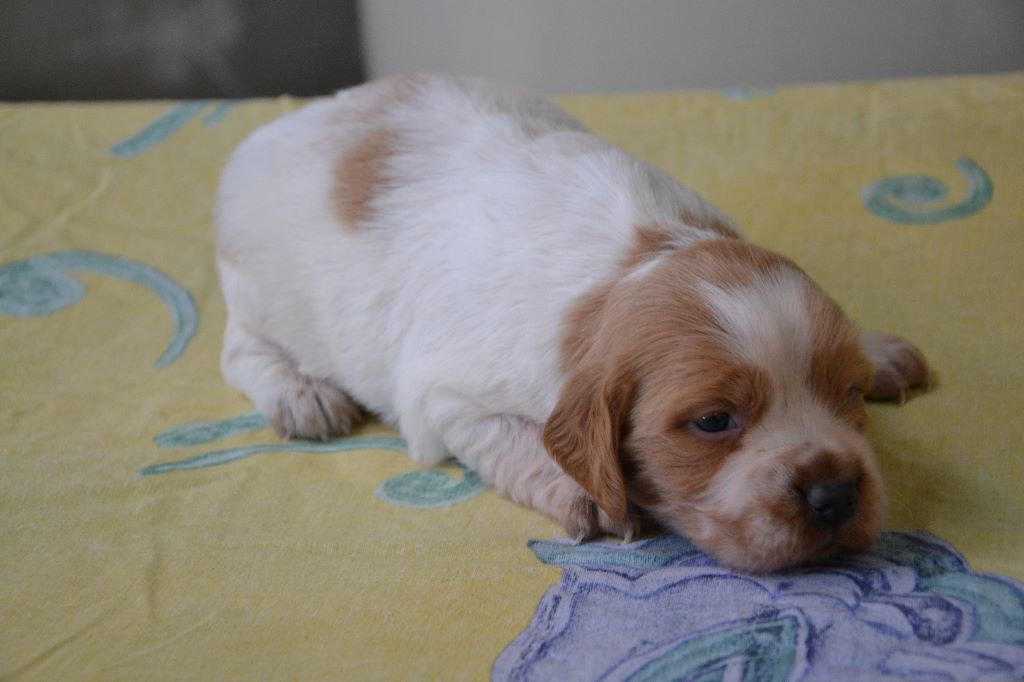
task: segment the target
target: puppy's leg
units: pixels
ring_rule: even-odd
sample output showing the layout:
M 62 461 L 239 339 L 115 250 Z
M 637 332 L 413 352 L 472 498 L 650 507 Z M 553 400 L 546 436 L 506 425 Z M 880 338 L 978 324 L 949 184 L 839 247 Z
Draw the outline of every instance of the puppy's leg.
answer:
M 580 541 L 606 533 L 630 539 L 638 532 L 638 525 L 631 518 L 620 524 L 610 518 L 574 480 L 562 471 L 544 448 L 542 440 L 542 426 L 522 417 L 499 415 L 459 422 L 446 429 L 445 440 L 452 452 L 500 493 L 518 503 L 545 514 L 563 526 L 571 537 Z
M 865 397 L 870 400 L 905 402 L 907 390 L 927 385 L 929 372 L 927 363 L 921 351 L 909 342 L 901 337 L 870 331 L 862 331 L 861 338 L 864 349 L 875 369 L 874 385 Z
M 345 393 L 325 380 L 306 376 L 300 373 L 283 349 L 251 333 L 229 315 L 221 358 L 221 370 L 228 383 L 245 393 L 281 437 L 292 439 L 315 439 L 326 440 L 332 437 L 346 435 L 361 415 L 360 407 Z

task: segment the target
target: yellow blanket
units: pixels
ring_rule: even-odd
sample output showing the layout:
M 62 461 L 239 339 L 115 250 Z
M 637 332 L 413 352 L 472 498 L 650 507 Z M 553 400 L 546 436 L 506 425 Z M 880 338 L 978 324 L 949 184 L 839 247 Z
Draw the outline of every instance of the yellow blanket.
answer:
M 302 104 L 284 97 L 273 101 L 0 106 L 0 677 L 22 679 L 478 679 L 527 670 L 495 661 L 530 623 L 545 592 L 559 581 L 564 563 L 528 541 L 559 538 L 558 527 L 484 489 L 470 471 L 416 472 L 395 433 L 371 424 L 343 442 L 283 445 L 219 375 L 217 358 L 225 314 L 213 266 L 209 211 L 218 174 L 227 155 L 253 128 Z M 1024 449 L 1021 421 L 1024 410 L 1024 75 L 733 91 L 566 97 L 558 101 L 601 136 L 672 173 L 730 213 L 754 241 L 793 257 L 867 327 L 903 334 L 920 345 L 937 372 L 933 389 L 902 406 L 871 406 L 871 432 L 891 496 L 890 529 L 926 529 L 952 544 L 978 570 L 1024 578 Z

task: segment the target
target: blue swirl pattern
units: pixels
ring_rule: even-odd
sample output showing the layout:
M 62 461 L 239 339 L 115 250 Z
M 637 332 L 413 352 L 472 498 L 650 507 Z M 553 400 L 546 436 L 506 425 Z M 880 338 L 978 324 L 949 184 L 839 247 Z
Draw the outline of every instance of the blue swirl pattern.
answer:
M 209 128 L 215 127 L 225 118 L 228 113 L 238 105 L 238 101 L 228 101 L 220 104 L 211 112 L 204 116 L 202 123 L 204 127 Z
M 166 140 L 187 123 L 209 104 L 205 101 L 192 101 L 176 105 L 139 131 L 114 145 L 110 149 L 110 154 L 117 157 L 127 157 L 139 155 Z
M 174 472 L 212 467 L 224 464 L 255 455 L 276 452 L 294 452 L 326 454 L 372 449 L 380 449 L 405 451 L 405 444 L 402 439 L 394 437 L 370 437 L 343 439 L 326 442 L 298 441 L 282 443 L 247 445 L 218 450 L 185 459 L 162 463 L 143 468 L 137 473 L 141 477 L 147 477 Z
M 178 460 L 160 463 L 145 467 L 138 472 L 139 478 L 222 465 L 255 455 L 278 452 L 299 452 L 323 454 L 378 449 L 407 452 L 407 443 L 399 437 L 376 436 L 338 439 L 330 442 L 295 441 L 284 443 L 246 445 L 221 449 Z M 464 471 L 461 480 L 457 480 L 445 472 L 436 470 L 411 471 L 393 477 L 383 482 L 376 490 L 376 496 L 383 501 L 401 507 L 424 509 L 451 506 L 481 494 L 488 487 L 475 472 L 467 470 L 455 460 L 451 462 Z M 162 448 L 175 448 L 202 445 L 241 433 L 263 429 L 268 426 L 266 419 L 257 411 L 221 420 L 192 422 L 164 430 L 154 437 L 155 444 Z
M 21 317 L 36 317 L 49 315 L 80 301 L 86 291 L 81 282 L 66 273 L 70 271 L 106 275 L 143 286 L 158 296 L 173 316 L 175 332 L 168 346 L 155 363 L 156 368 L 163 368 L 175 361 L 184 351 L 196 332 L 199 322 L 198 310 L 190 293 L 165 274 L 140 262 L 106 254 L 84 251 L 71 250 L 33 257 L 0 266 L 0 314 Z
M 993 184 L 987 173 L 976 162 L 961 156 L 955 162 L 956 167 L 968 182 L 968 193 L 960 202 L 945 206 L 937 206 L 949 195 L 948 187 L 940 180 L 926 176 L 914 175 L 884 178 L 864 188 L 862 196 L 865 207 L 878 217 L 894 222 L 910 224 L 927 224 L 964 218 L 982 210 L 992 201 L 994 191 Z
M 161 432 L 154 437 L 155 444 L 162 448 L 186 447 L 204 444 L 225 438 L 235 434 L 265 428 L 268 424 L 265 418 L 258 412 L 252 412 L 222 420 L 194 422 L 171 428 Z
M 174 106 L 137 132 L 113 145 L 108 152 L 114 157 L 130 157 L 139 155 L 164 142 L 196 116 L 210 105 L 210 102 L 200 100 L 180 103 Z M 234 101 L 227 101 L 219 104 L 203 117 L 202 124 L 205 128 L 216 127 L 238 103 Z
M 458 465 L 464 472 L 461 480 L 457 480 L 443 471 L 432 470 L 407 472 L 387 480 L 376 489 L 376 496 L 382 500 L 398 506 L 419 509 L 426 509 L 450 506 L 465 501 L 482 493 L 488 487 L 477 474 Z

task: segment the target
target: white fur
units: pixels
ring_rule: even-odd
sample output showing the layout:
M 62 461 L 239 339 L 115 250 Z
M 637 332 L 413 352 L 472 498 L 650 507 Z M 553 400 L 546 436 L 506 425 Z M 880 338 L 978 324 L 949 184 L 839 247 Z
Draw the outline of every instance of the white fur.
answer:
M 803 383 L 810 369 L 812 331 L 808 321 L 808 283 L 806 277 L 794 269 L 780 266 L 765 274 L 756 276 L 751 284 L 740 287 L 725 287 L 709 282 L 702 282 L 702 294 L 726 332 L 721 340 L 739 357 L 769 372 L 781 382 Z

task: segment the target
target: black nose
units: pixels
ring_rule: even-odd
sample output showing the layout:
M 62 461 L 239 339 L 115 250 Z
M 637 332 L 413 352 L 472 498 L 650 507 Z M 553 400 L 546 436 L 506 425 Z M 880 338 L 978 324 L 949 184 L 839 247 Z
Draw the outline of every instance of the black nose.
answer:
M 828 480 L 815 483 L 804 491 L 804 497 L 812 520 L 824 527 L 831 530 L 835 530 L 855 514 L 857 501 L 857 480 Z

